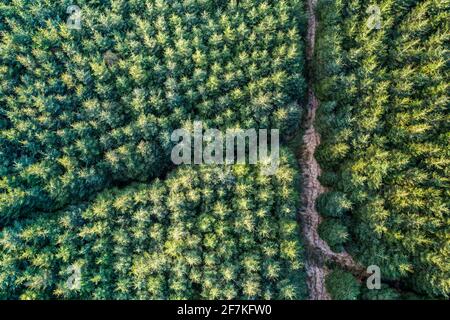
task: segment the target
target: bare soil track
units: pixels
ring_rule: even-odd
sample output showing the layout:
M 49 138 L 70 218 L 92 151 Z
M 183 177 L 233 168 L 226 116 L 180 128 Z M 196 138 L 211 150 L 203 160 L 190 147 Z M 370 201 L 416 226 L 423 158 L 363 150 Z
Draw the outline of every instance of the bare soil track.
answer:
M 318 227 L 321 221 L 321 218 L 316 208 L 316 200 L 320 194 L 326 191 L 317 178 L 321 175 L 321 169 L 314 156 L 315 149 L 320 143 L 320 136 L 316 130 L 314 124 L 316 113 L 319 103 L 314 93 L 313 84 L 314 74 L 313 69 L 314 47 L 316 34 L 317 20 L 315 13 L 315 9 L 317 0 L 308 0 L 307 5 L 308 16 L 307 45 L 308 85 L 308 95 L 307 116 L 304 124 L 305 130 L 303 138 L 303 147 L 298 155 L 298 159 L 302 172 L 303 178 L 301 219 L 303 235 L 305 239 L 307 252 L 306 262 L 307 282 L 311 300 L 329 300 L 330 296 L 326 289 L 325 283 L 326 273 L 325 263 L 328 261 L 333 262 L 359 276 L 363 277 L 366 271 L 355 262 L 351 256 L 346 252 L 338 253 L 333 252 L 325 241 L 320 238 L 318 232 Z

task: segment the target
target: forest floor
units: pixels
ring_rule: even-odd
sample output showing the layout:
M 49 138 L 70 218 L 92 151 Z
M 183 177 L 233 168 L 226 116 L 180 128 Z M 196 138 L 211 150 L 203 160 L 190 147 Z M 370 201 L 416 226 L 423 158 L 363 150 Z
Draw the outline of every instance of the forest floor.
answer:
M 314 51 L 317 23 L 317 18 L 315 12 L 317 0 L 308 0 L 307 5 L 308 18 L 307 41 L 307 50 L 306 54 L 308 73 L 308 94 L 307 115 L 304 124 L 304 131 L 302 147 L 298 153 L 298 159 L 300 167 L 302 171 L 302 205 L 301 214 L 302 230 L 306 245 L 306 260 L 305 264 L 307 275 L 307 283 L 311 300 L 328 300 L 331 298 L 326 289 L 325 280 L 327 273 L 326 262 L 330 261 L 356 274 L 364 274 L 362 267 L 356 264 L 350 255 L 346 252 L 336 253 L 332 251 L 326 242 L 321 239 L 318 233 L 318 227 L 321 221 L 321 217 L 316 208 L 316 200 L 322 193 L 326 191 L 318 179 L 321 174 L 321 169 L 314 156 L 315 151 L 320 142 L 320 136 L 314 126 L 316 113 L 319 103 L 314 92 L 314 74 L 313 69 Z

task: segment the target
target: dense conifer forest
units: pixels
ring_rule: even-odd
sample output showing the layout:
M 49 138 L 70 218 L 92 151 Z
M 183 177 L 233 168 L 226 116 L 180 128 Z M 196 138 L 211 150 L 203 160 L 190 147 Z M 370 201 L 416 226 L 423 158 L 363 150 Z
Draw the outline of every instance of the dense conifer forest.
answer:
M 2 0 L 0 7 L 0 300 L 54 299 L 336 299 L 340 300 L 447 299 L 450 294 L 449 73 L 450 2 L 436 0 L 65 0 Z M 264 175 L 261 164 L 197 164 L 176 166 L 170 158 L 175 144 L 170 134 L 181 127 L 192 132 L 194 121 L 201 121 L 204 130 L 277 129 L 280 133 L 279 163 L 274 175 Z M 380 268 L 381 288 L 369 287 L 370 266 Z M 73 24 L 74 4 L 79 10 L 79 25 Z M 312 208 L 318 223 L 311 223 L 307 208 Z M 320 238 L 310 242 L 308 237 L 317 233 Z M 304 158 L 312 150 L 309 163 Z
M 39 218 L 23 221 L 2 232 L 1 243 L 3 253 L 0 259 L 0 290 L 3 298 L 38 299 L 60 298 L 103 299 L 298 299 L 306 298 L 304 270 L 302 259 L 303 249 L 300 241 L 297 221 L 298 197 L 295 191 L 298 183 L 298 175 L 294 157 L 287 151 L 282 157 L 277 176 L 263 176 L 256 166 L 237 165 L 228 167 L 213 167 L 203 166 L 179 168 L 164 181 L 156 180 L 149 184 L 134 184 L 123 189 L 111 189 L 101 193 L 90 203 L 84 203 L 53 214 L 42 214 Z M 72 290 L 76 283 L 66 286 L 67 279 L 73 274 L 73 267 L 79 267 L 84 274 L 78 290 Z
M 321 232 L 324 238 L 338 251 L 344 245 L 363 265 L 379 265 L 387 280 L 400 280 L 418 292 L 431 296 L 448 295 L 450 291 L 450 252 L 449 171 L 450 165 L 448 96 L 449 84 L 448 62 L 449 2 L 428 0 L 424 1 L 378 1 L 380 8 L 383 13 L 380 30 L 366 30 L 368 1 L 319 1 L 320 26 L 316 50 L 316 92 L 321 103 L 316 122 L 323 140 L 316 155 L 324 171 L 320 180 L 329 190 L 318 199 L 318 209 L 325 218 Z
M 1 176 L 0 223 L 5 224 L 39 211 L 57 210 L 71 203 L 87 199 L 90 195 L 116 183 L 127 183 L 131 181 L 149 181 L 170 168 L 171 131 L 181 127 L 189 128 L 191 121 L 200 120 L 210 128 L 280 128 L 286 136 L 297 127 L 300 110 L 296 101 L 302 96 L 305 85 L 303 75 L 303 46 L 300 33 L 301 8 L 299 0 L 268 3 L 264 1 L 241 1 L 239 5 L 226 1 L 81 1 L 77 4 L 82 8 L 82 30 L 68 29 L 66 9 L 70 1 L 64 1 L 57 5 L 50 1 L 23 1 L 4 2 L 0 7 L 2 40 L 1 45 L 1 137 L 0 172 Z

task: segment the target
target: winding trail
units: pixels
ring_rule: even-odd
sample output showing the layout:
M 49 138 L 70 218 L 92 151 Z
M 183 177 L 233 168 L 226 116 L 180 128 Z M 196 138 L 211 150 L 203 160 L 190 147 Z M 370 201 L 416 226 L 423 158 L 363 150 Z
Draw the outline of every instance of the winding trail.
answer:
M 307 5 L 308 16 L 307 45 L 308 91 L 308 113 L 304 124 L 305 130 L 303 138 L 303 148 L 298 156 L 298 160 L 302 171 L 303 178 L 302 201 L 302 208 L 300 214 L 303 235 L 305 239 L 307 255 L 306 260 L 307 283 L 311 300 L 329 300 L 330 296 L 326 290 L 325 281 L 326 273 L 325 262 L 329 261 L 333 262 L 357 275 L 361 276 L 365 274 L 365 270 L 354 262 L 353 258 L 346 252 L 338 253 L 333 252 L 325 241 L 319 238 L 318 227 L 321 221 L 321 218 L 316 208 L 316 200 L 320 194 L 326 191 L 317 178 L 321 175 L 321 169 L 314 156 L 315 149 L 320 143 L 320 136 L 316 130 L 314 124 L 316 113 L 319 103 L 316 97 L 313 89 L 314 77 L 313 66 L 314 50 L 317 22 L 315 11 L 317 0 L 308 0 Z

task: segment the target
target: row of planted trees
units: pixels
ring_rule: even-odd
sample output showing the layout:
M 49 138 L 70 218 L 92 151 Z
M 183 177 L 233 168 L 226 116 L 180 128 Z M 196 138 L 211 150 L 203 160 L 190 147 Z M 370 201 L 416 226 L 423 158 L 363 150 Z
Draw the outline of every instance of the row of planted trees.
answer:
M 318 208 L 326 218 L 321 227 L 322 235 L 337 252 L 344 246 L 364 265 L 379 265 L 384 280 L 400 280 L 409 288 L 427 296 L 444 297 L 450 293 L 450 259 L 449 184 L 448 67 L 448 47 L 445 42 L 449 29 L 449 3 L 437 1 L 395 0 L 377 1 L 324 1 L 319 1 L 318 12 L 320 17 L 316 55 L 316 89 L 321 105 L 316 123 L 322 136 L 322 143 L 316 155 L 324 171 L 320 181 L 332 190 L 318 198 Z M 379 6 L 381 14 L 381 29 L 369 29 L 367 8 L 375 4 Z
M 218 1 L 196 0 L 174 1 L 78 1 L 81 10 L 81 30 L 68 28 L 66 9 L 72 1 L 53 2 L 44 0 L 30 1 L 2 1 L 0 10 L 0 225 L 7 225 L 39 211 L 53 211 L 86 199 L 113 184 L 149 180 L 164 173 L 170 164 L 171 132 L 195 120 L 202 120 L 209 128 L 279 128 L 283 136 L 290 135 L 298 123 L 299 109 L 295 102 L 303 93 L 303 50 L 301 38 L 302 4 L 300 0 L 270 1 Z
M 272 176 L 262 175 L 260 167 L 249 165 L 215 166 L 187 166 L 176 170 L 164 181 L 156 180 L 149 184 L 134 184 L 123 189 L 110 189 L 99 194 L 92 202 L 75 205 L 54 214 L 42 214 L 37 218 L 20 221 L 2 231 L 0 238 L 0 298 L 17 299 L 206 299 L 300 299 L 306 297 L 303 263 L 303 250 L 299 241 L 299 230 L 296 219 L 298 207 L 298 195 L 295 191 L 298 177 L 293 155 L 283 152 L 277 173 Z

